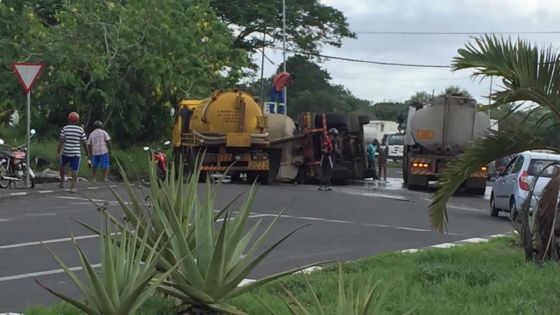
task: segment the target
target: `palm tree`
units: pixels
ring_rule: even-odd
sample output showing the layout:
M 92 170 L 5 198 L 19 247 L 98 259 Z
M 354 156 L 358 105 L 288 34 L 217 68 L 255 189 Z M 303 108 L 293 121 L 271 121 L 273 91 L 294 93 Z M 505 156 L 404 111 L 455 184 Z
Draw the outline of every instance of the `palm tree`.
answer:
M 555 125 L 560 122 L 560 55 L 551 47 L 542 49 L 522 40 L 514 41 L 487 35 L 467 44 L 465 48 L 458 51 L 459 56 L 454 58 L 452 64 L 453 70 L 473 69 L 475 78 L 484 79 L 490 76 L 501 78 L 502 88 L 490 95 L 493 108 L 502 108 L 514 103 L 525 102 L 535 105 L 527 112 L 528 116 L 537 113 L 543 113 L 539 121 L 549 120 Z M 560 146 L 549 138 L 536 136 L 531 132 L 510 128 L 497 131 L 478 141 L 450 164 L 440 182 L 440 187 L 434 195 L 429 212 L 432 225 L 440 232 L 445 231 L 448 218 L 446 204 L 452 195 L 463 182 L 481 166 L 502 157 L 528 150 L 545 149 L 560 152 Z M 537 252 L 541 253 L 539 259 L 552 257 L 556 248 L 551 228 L 557 225 L 556 215 L 558 211 L 555 207 L 559 189 L 545 189 L 535 220 L 534 228 L 537 241 Z M 522 214 L 522 235 L 528 260 L 534 257 L 532 248 L 533 236 L 529 224 L 527 204 Z M 541 207 L 548 205 L 554 207 L 545 211 Z M 559 182 L 553 178 L 549 185 Z M 515 105 L 512 110 L 518 109 L 520 105 Z

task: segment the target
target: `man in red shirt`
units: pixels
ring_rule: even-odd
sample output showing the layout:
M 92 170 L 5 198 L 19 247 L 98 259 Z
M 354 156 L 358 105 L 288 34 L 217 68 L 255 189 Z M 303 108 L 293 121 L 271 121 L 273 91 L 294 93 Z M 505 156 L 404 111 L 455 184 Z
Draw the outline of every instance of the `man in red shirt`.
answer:
M 271 101 L 276 102 L 284 103 L 284 88 L 292 84 L 295 79 L 295 76 L 286 72 L 280 72 L 274 77 L 270 97 L 271 97 Z
M 332 154 L 334 150 L 333 139 L 338 133 L 338 130 L 334 128 L 331 128 L 323 141 L 321 150 L 321 154 L 320 167 L 321 169 L 319 190 L 323 190 L 330 191 L 331 179 L 333 164 Z

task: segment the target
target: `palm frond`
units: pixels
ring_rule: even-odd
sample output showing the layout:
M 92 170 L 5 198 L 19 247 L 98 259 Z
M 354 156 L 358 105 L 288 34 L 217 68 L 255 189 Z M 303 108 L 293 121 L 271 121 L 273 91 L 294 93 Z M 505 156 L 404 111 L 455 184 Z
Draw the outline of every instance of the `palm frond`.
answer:
M 547 108 L 560 119 L 560 56 L 551 46 L 541 50 L 535 45 L 523 40 L 518 40 L 514 42 L 510 39 L 499 38 L 494 35 L 485 35 L 467 44 L 465 49 L 458 49 L 459 56 L 454 58 L 452 64 L 453 70 L 470 69 L 475 69 L 474 76 L 484 78 L 490 76 L 502 77 L 503 89 L 495 92 L 490 96 L 496 106 L 521 101 L 530 101 Z
M 546 142 L 520 131 L 511 130 L 493 131 L 489 136 L 488 136 L 477 141 L 454 161 L 450 163 L 439 182 L 439 187 L 433 197 L 432 203 L 429 210 L 430 219 L 432 224 L 435 229 L 441 232 L 445 230 L 448 219 L 446 204 L 460 185 L 483 166 L 499 158 L 528 150 L 548 149 L 558 152 L 559 148 L 549 146 Z

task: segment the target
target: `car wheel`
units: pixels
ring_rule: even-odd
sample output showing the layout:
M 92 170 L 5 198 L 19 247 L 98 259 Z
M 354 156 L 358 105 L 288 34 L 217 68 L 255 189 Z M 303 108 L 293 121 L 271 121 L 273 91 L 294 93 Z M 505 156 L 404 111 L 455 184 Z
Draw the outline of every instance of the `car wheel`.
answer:
M 499 215 L 500 210 L 495 206 L 495 198 L 493 194 L 492 193 L 490 200 L 490 212 L 491 216 L 496 217 L 500 216 Z
M 510 204 L 509 208 L 510 212 L 510 218 L 512 221 L 516 221 L 519 213 L 518 212 L 516 204 L 514 197 L 511 197 L 510 200 Z

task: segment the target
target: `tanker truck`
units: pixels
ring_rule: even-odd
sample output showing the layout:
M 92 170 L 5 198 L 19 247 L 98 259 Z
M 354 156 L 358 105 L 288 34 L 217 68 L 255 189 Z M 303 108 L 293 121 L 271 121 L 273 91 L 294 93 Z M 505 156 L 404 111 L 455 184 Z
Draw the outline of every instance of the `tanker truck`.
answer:
M 201 164 L 201 180 L 205 180 L 211 173 L 227 173 L 234 178 L 239 177 L 242 173 L 246 174 L 248 182 L 252 182 L 258 179 L 261 183 L 268 184 L 270 179 L 269 174 L 269 138 L 267 130 L 267 121 L 260 106 L 249 94 L 236 90 L 216 91 L 212 96 L 203 100 L 185 100 L 180 102 L 173 132 L 174 160 L 176 164 L 184 163 L 186 171 L 191 171 L 198 158 L 202 159 Z
M 409 189 L 416 188 L 426 189 L 431 181 L 439 179 L 446 167 L 447 163 L 456 158 L 469 145 L 476 139 L 489 133 L 490 127 L 490 118 L 484 113 L 478 112 L 475 100 L 459 96 L 446 95 L 435 98 L 430 105 L 418 106 L 411 106 L 409 110 L 405 136 L 403 167 L 403 179 L 405 184 Z M 484 195 L 488 170 L 486 165 L 481 165 L 479 170 L 463 183 L 463 187 L 472 193 Z

